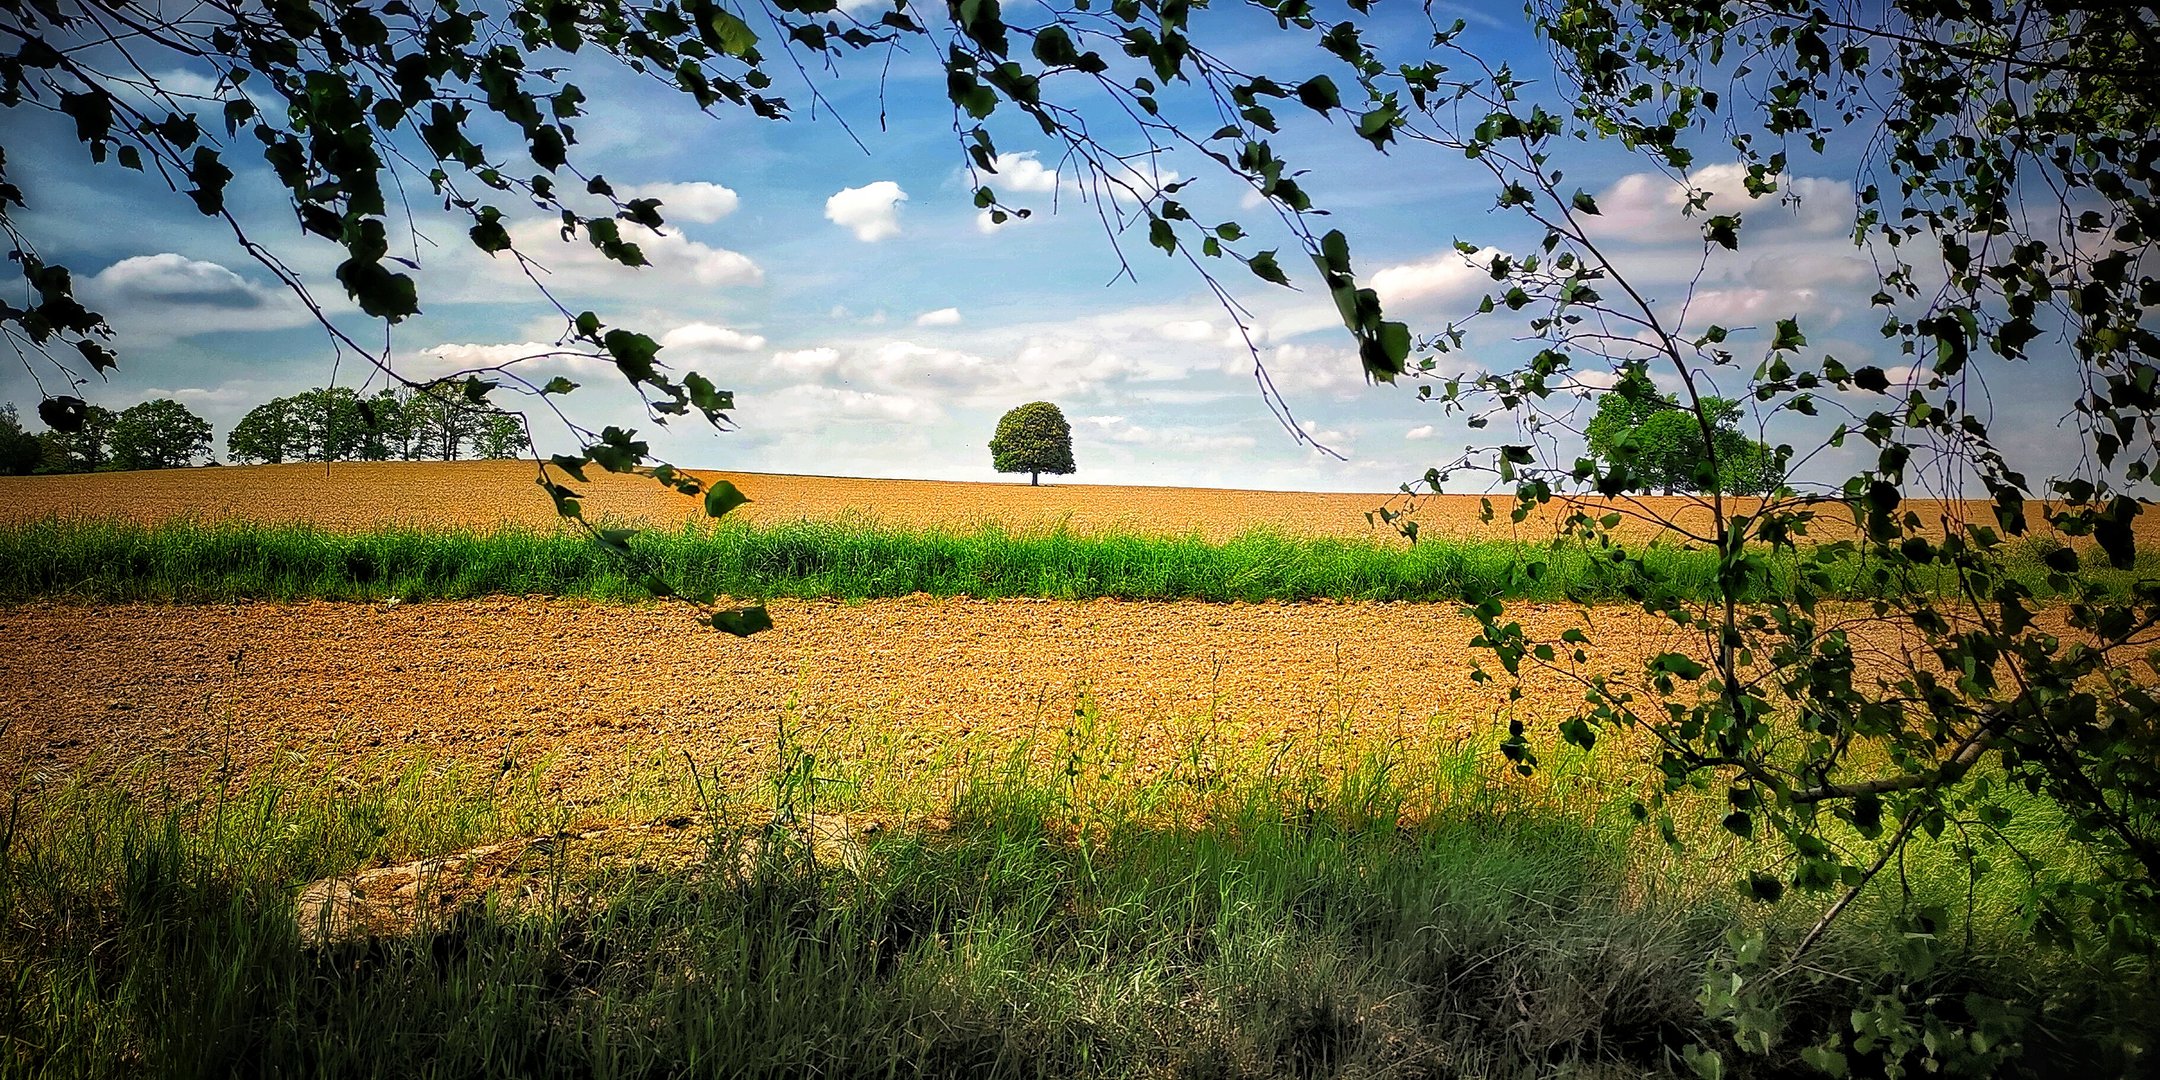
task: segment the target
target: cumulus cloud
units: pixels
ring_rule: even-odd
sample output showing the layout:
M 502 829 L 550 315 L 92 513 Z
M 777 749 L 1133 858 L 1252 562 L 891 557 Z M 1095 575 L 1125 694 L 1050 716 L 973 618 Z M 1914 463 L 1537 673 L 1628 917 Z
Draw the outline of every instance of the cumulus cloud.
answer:
M 625 267 L 609 259 L 582 237 L 562 241 L 559 223 L 541 218 L 517 223 L 508 230 L 516 247 L 542 267 L 541 280 L 550 287 L 592 291 L 648 291 L 668 284 L 719 287 L 760 285 L 764 279 L 763 269 L 742 253 L 693 241 L 674 229 L 657 231 L 626 222 L 621 225 L 621 238 L 637 244 L 650 265 L 637 268 Z M 523 278 L 514 261 L 499 255 L 490 261 L 496 275 Z
M 722 352 L 749 352 L 763 349 L 767 342 L 763 336 L 744 332 L 727 327 L 701 322 L 693 322 L 668 331 L 660 340 L 662 347 L 683 352 L 707 353 Z
M 285 289 L 255 283 L 222 265 L 169 252 L 124 258 L 84 280 L 77 290 L 85 303 L 105 315 L 125 340 L 172 339 L 206 333 L 283 328 L 305 324 L 311 317 L 304 307 Z
M 1854 218 L 1852 187 L 1844 182 L 1820 177 L 1786 176 L 1777 192 L 1751 197 L 1745 186 L 1746 167 L 1737 163 L 1711 165 L 1695 171 L 1685 184 L 1663 173 L 1647 172 L 1626 175 L 1597 197 L 1601 215 L 1583 219 L 1586 226 L 1596 235 L 1647 242 L 1670 242 L 1678 230 L 1697 230 L 1706 216 L 1742 213 L 1746 226 L 1792 227 L 1809 234 L 1834 235 L 1849 232 Z M 1691 217 L 1684 216 L 1691 196 L 1692 189 L 1709 194 L 1704 206 Z M 1694 238 L 1696 231 L 1681 231 L 1678 235 Z
M 1431 439 L 1436 435 L 1436 428 L 1432 425 L 1422 425 L 1409 429 L 1404 436 L 1405 440 L 1419 441 Z
M 652 198 L 660 200 L 662 215 L 668 219 L 712 224 L 739 208 L 740 200 L 737 192 L 719 184 L 699 181 L 694 182 L 645 184 L 619 190 L 619 194 L 626 200 L 634 198 Z
M 956 307 L 947 307 L 926 312 L 918 316 L 914 321 L 915 325 L 921 327 L 957 325 L 962 321 L 962 315 Z
M 1109 442 L 1126 446 L 1186 454 L 1203 454 L 1250 450 L 1258 444 L 1251 435 L 1214 433 L 1187 426 L 1152 426 L 1135 423 L 1122 416 L 1091 416 L 1083 418 L 1083 424 L 1094 429 Z
M 782 351 L 774 354 L 771 359 L 771 369 L 785 376 L 798 379 L 823 377 L 837 371 L 842 360 L 839 350 L 828 347 L 807 349 Z
M 941 419 L 945 413 L 934 401 L 914 396 L 803 384 L 766 392 L 750 391 L 737 394 L 744 405 L 744 427 L 772 426 L 784 430 L 799 430 L 836 421 L 851 421 L 881 423 L 924 423 Z
M 1054 192 L 1059 188 L 1060 178 L 1058 172 L 1039 161 L 1035 151 L 998 154 L 993 160 L 994 172 L 981 177 L 982 181 L 1005 193 L 1022 193 L 1045 194 Z
M 1493 283 L 1488 269 L 1494 257 L 1502 254 L 1497 248 L 1487 247 L 1468 255 L 1452 249 L 1441 252 L 1421 261 L 1382 268 L 1372 276 L 1371 284 L 1384 306 L 1410 310 L 1427 310 L 1461 302 L 1485 293 Z
M 993 210 L 986 209 L 978 211 L 975 220 L 975 226 L 978 232 L 985 234 L 995 233 L 1031 220 L 1033 218 L 1024 218 L 1012 213 L 1005 214 L 1003 221 L 998 221 Z
M 1150 200 L 1181 176 L 1152 157 L 1133 163 L 1113 163 L 1100 175 L 1083 166 L 1069 173 L 1045 165 L 1032 150 L 1001 154 L 992 160 L 993 171 L 976 170 L 966 174 L 971 182 L 990 186 L 1002 196 L 1073 194 L 1085 199 L 1105 193 L 1120 201 Z M 1010 218 L 1002 224 L 991 221 L 987 210 L 978 216 L 977 228 L 988 233 L 1018 220 Z
M 87 286 L 98 295 L 126 302 L 180 304 L 229 309 L 252 309 L 267 306 L 275 296 L 272 290 L 255 285 L 221 264 L 188 258 L 173 252 L 126 258 L 93 275 Z
M 1165 322 L 1156 327 L 1156 333 L 1163 338 L 1174 341 L 1191 342 L 1205 341 L 1217 337 L 1215 326 L 1210 321 L 1202 319 L 1185 319 Z
M 1277 390 L 1288 393 L 1323 393 L 1346 394 L 1363 388 L 1366 381 L 1361 363 L 1353 351 L 1335 347 L 1288 343 L 1262 350 L 1261 358 L 1270 382 Z M 1250 356 L 1238 356 L 1226 363 L 1224 371 L 1240 374 L 1250 369 Z
M 827 219 L 851 231 L 860 242 L 876 242 L 898 234 L 900 230 L 898 218 L 900 205 L 909 198 L 897 182 L 886 180 L 855 188 L 845 188 L 828 198 L 825 209 Z

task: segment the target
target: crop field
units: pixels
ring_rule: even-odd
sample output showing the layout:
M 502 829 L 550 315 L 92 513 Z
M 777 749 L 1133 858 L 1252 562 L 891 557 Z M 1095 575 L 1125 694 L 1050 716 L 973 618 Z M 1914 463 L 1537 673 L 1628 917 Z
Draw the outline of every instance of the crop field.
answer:
M 714 1075 L 1688 1075 L 1702 1046 L 1748 1061 L 1697 1000 L 1704 976 L 1751 933 L 1792 938 L 1821 914 L 1819 899 L 1743 904 L 1731 882 L 1769 849 L 1724 829 L 1725 792 L 1683 792 L 1661 810 L 1677 848 L 1635 823 L 1658 750 L 1641 732 L 1615 731 L 1587 756 L 1554 735 L 1593 677 L 1632 671 L 1701 637 L 1623 601 L 1636 580 L 1592 554 L 1550 548 L 1551 521 L 1483 523 L 1474 497 L 1427 501 L 1415 547 L 1364 520 L 1385 496 L 855 480 L 725 473 L 755 501 L 717 528 L 645 480 L 598 479 L 593 515 L 652 526 L 629 561 L 560 530 L 526 465 L 343 463 L 0 479 L 0 783 L 11 795 L 0 847 L 0 1075 L 373 1075 L 414 1060 L 434 1075 L 657 1075 L 694 1061 Z M 1928 993 L 2049 994 L 2081 1055 L 2138 1026 L 2145 1004 L 2075 958 L 2022 955 L 2017 901 L 1960 875 L 1947 838 L 1916 840 L 1901 887 L 1965 913 Z M 1783 1007 L 1789 1047 L 1842 1032 L 1887 950 L 1911 945 L 1891 905 L 1866 901 L 1841 923 Z M 1585 657 L 1514 681 L 1477 679 L 1470 599 L 1493 596 L 1537 638 L 1584 631 Z M 1867 617 L 1867 580 L 1840 567 L 1823 625 L 1853 634 L 1863 671 L 1903 671 L 1925 662 Z M 775 628 L 745 639 L 713 633 L 665 593 L 707 591 L 768 604 Z M 1715 563 L 1673 541 L 1647 557 L 1681 591 L 1706 590 Z M 2036 858 L 2061 857 L 2062 826 L 2036 801 L 2018 843 Z M 1546 764 L 1520 776 L 1495 749 L 1515 721 Z M 1754 588 L 1778 596 L 1791 569 L 1774 565 Z

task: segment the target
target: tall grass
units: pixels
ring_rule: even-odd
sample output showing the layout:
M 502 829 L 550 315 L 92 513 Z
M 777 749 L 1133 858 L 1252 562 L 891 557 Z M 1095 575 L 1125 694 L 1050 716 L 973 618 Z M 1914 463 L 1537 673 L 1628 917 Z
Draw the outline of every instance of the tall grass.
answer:
M 1500 540 L 1429 539 L 1412 547 L 1375 539 L 1302 537 L 1254 531 L 1217 544 L 1201 538 L 1126 534 L 1015 533 L 990 525 L 972 533 L 893 527 L 866 521 L 799 521 L 765 525 L 733 523 L 643 534 L 633 541 L 644 567 L 571 534 L 514 530 L 486 533 L 396 527 L 344 534 L 304 525 L 177 521 L 148 526 L 100 519 L 50 520 L 0 525 L 0 599 L 73 598 L 102 600 L 345 599 L 437 599 L 536 594 L 631 600 L 652 595 L 643 576 L 652 567 L 675 590 L 747 597 L 879 598 L 921 593 L 996 598 L 1258 601 L 1351 600 L 1448 601 L 1475 596 L 1596 602 L 1625 599 L 1644 575 L 1594 549 Z M 1709 597 L 1716 582 L 1712 553 L 1657 544 L 1644 553 L 1651 576 L 1683 595 Z M 1788 559 L 1749 586 L 1749 599 L 1768 599 L 1786 592 L 1794 569 Z M 1857 596 L 1870 587 L 1857 558 L 1834 569 L 1832 591 Z M 2021 560 L 2035 582 L 2043 575 L 2036 557 Z
M 15 801 L 0 836 L 0 1077 L 29 1076 L 1364 1076 L 1629 1076 L 1678 1074 L 1687 1046 L 1730 1047 L 1695 997 L 1731 932 L 1780 920 L 1721 887 L 1719 874 L 1643 847 L 1619 800 L 1583 797 L 1597 785 L 1523 786 L 1497 782 L 1471 748 L 1454 755 L 1374 757 L 1342 773 L 1276 768 L 1208 784 L 1188 813 L 1169 814 L 1130 784 L 1089 785 L 1083 771 L 1014 763 L 977 772 L 944 806 L 945 823 L 884 833 L 861 875 L 779 855 L 745 872 L 624 873 L 574 884 L 605 902 L 539 911 L 477 910 L 408 937 L 303 946 L 292 918 L 294 889 L 312 878 L 562 823 L 548 801 L 423 768 L 372 786 L 285 772 L 178 793 L 86 784 Z M 1974 989 L 2070 1022 L 2031 1041 L 2026 1065 L 2039 1071 L 2097 1049 L 2088 1031 L 2134 1023 L 2139 1000 L 2102 980 L 2008 949 L 1999 920 L 1918 976 L 1916 1000 L 1954 1001 Z M 1818 955 L 1815 989 L 1790 1001 L 1782 1056 L 1728 1060 L 1783 1075 L 1792 1054 L 1881 988 L 1899 937 L 1860 920 Z

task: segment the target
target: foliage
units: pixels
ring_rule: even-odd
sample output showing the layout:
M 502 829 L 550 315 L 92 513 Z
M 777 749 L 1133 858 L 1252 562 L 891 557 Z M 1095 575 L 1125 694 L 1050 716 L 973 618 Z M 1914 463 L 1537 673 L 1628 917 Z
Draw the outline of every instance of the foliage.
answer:
M 173 399 L 155 399 L 129 407 L 117 415 L 112 428 L 111 447 L 114 463 L 121 469 L 161 469 L 188 466 L 210 455 L 211 424 Z
M 257 405 L 228 432 L 228 453 L 239 463 L 278 463 L 286 461 L 458 460 L 464 457 L 510 458 L 530 450 L 522 418 L 488 406 L 477 406 L 446 396 L 439 386 L 404 392 L 387 388 L 367 397 L 342 387 L 316 389 Z
M 489 410 L 480 415 L 471 442 L 473 456 L 480 459 L 497 460 L 516 458 L 531 453 L 531 443 L 522 418 L 499 410 Z
M 25 475 L 36 471 L 43 460 L 44 448 L 36 436 L 23 429 L 18 412 L 12 403 L 0 404 L 0 475 Z
M 112 466 L 111 441 L 118 414 L 102 406 L 88 405 L 81 410 L 79 427 L 72 431 L 50 430 L 39 435 L 43 450 L 43 459 L 37 471 L 52 473 L 71 473 L 103 470 Z
M 1717 490 L 1727 494 L 1760 495 L 1772 493 L 1782 481 L 1773 450 L 1761 441 L 1747 438 L 1736 427 L 1743 411 L 1739 403 L 1716 397 L 1705 397 L 1703 413 L 1709 420 L 1707 436 L 1695 411 L 1682 408 L 1675 399 L 1658 391 L 1642 368 L 1631 367 L 1624 371 L 1613 389 L 1600 396 L 1597 412 L 1583 430 L 1587 450 L 1604 468 L 1603 494 L 1616 495 L 1635 490 L 1698 491 Z
M 291 398 L 278 398 L 253 408 L 239 420 L 227 434 L 227 455 L 235 464 L 282 463 L 288 460 L 301 460 L 305 454 L 305 434 Z
M 1478 256 L 1497 286 L 1476 312 L 1426 342 L 1435 369 L 1478 317 L 1521 311 L 1536 354 L 1517 370 L 1449 379 L 1435 395 L 1479 425 L 1511 419 L 1524 437 L 1427 474 L 1431 490 L 1451 471 L 1490 469 L 1528 506 L 1556 500 L 1577 508 L 1567 524 L 1576 541 L 1647 570 L 1638 600 L 1696 642 L 1624 674 L 1590 666 L 1585 634 L 1542 640 L 1493 601 L 1475 607 L 1500 678 L 1539 668 L 1583 687 L 1583 705 L 1557 731 L 1584 748 L 1627 730 L 1655 740 L 1657 785 L 1637 811 L 1671 836 L 1670 801 L 1703 788 L 1726 793 L 1733 835 L 1779 841 L 1742 887 L 1766 901 L 1792 890 L 1831 897 L 1819 922 L 1750 973 L 1742 1013 L 1776 996 L 1837 917 L 1920 837 L 1954 837 L 1972 875 L 2012 875 L 2040 943 L 2121 961 L 2130 984 L 2149 985 L 2160 938 L 2160 707 L 2154 696 L 2160 577 L 2141 569 L 2124 590 L 2096 587 L 2091 569 L 2140 567 L 2133 530 L 2160 443 L 2154 195 L 2160 104 L 2142 49 L 2160 35 L 2154 8 L 2080 3 L 2028 7 L 1896 0 L 1882 12 L 1815 0 L 1616 6 L 1585 0 L 1541 0 L 1529 10 L 1557 63 L 1562 92 L 1543 96 L 1523 75 L 1487 64 L 1441 35 L 1443 80 L 1372 66 L 1371 94 L 1391 81 L 1412 91 L 1402 137 L 1461 154 L 1489 169 L 1501 203 L 1543 234 L 1534 252 Z M 1610 137 L 1674 179 L 1698 228 L 1705 262 L 1745 248 L 1768 201 L 1836 144 L 1862 144 L 1854 241 L 1881 269 L 1882 335 L 1914 364 L 1909 374 L 1822 351 L 1797 317 L 1766 327 L 1682 326 L 1628 259 L 1601 243 L 1597 200 L 1563 177 L 1567 146 Z M 1746 409 L 1780 431 L 1779 464 L 1851 447 L 1862 453 L 1854 476 L 1741 507 L 1711 491 L 1714 526 L 1688 535 L 1719 556 L 1718 596 L 1706 604 L 1660 580 L 1615 528 L 1646 505 L 1610 510 L 1582 496 L 1639 486 L 1626 456 L 1583 455 L 1569 439 L 1576 377 L 1620 374 L 1651 362 L 1678 381 L 1680 410 L 1707 431 L 1727 407 L 1707 387 L 1744 385 Z M 2028 477 L 2018 447 L 1991 434 L 1987 381 L 2022 363 L 2049 364 L 2067 416 L 2068 474 Z M 2096 873 L 2067 876 L 2026 858 L 2010 836 L 2013 791 L 2047 795 Z M 1948 1068 L 1959 1040 L 1867 1029 L 1813 1048 L 1824 1069 L 1897 1044 L 1899 1067 Z M 2006 565 L 2018 541 L 2044 525 L 2076 540 L 2049 555 L 2053 613 Z M 1827 567 L 1856 552 L 1885 593 L 1862 613 L 1831 608 Z M 1792 596 L 1748 607 L 1746 583 L 1780 559 L 1801 560 Z M 1713 190 L 1697 163 L 1707 148 L 1738 158 L 1737 190 Z M 1851 516 L 1858 542 L 1814 543 L 1809 531 L 1825 512 Z M 1537 761 L 1519 718 L 1506 752 L 1527 772 Z M 1937 572 L 1957 582 L 1944 594 L 1904 587 Z M 1923 496 L 1984 495 L 1978 503 L 1913 506 Z M 1971 1016 L 1952 1022 L 1960 1033 L 1989 1030 Z
M 1076 471 L 1072 452 L 1071 427 L 1058 406 L 1045 400 L 1014 407 L 1003 415 L 989 444 L 995 470 L 1007 473 L 1029 472 L 1032 484 L 1039 483 L 1039 474 L 1068 475 Z

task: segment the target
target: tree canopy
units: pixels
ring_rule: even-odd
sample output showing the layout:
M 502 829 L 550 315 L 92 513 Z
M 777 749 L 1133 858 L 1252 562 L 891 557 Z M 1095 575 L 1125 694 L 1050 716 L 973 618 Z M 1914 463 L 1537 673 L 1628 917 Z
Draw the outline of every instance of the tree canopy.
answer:
M 1001 473 L 1030 473 L 1031 485 L 1039 484 L 1039 474 L 1068 475 L 1075 471 L 1070 426 L 1059 407 L 1047 401 L 1036 401 L 1012 408 L 1001 417 L 995 434 L 989 443 L 995 469 Z
M 1660 391 L 1643 371 L 1631 368 L 1623 373 L 1614 388 L 1600 396 L 1596 413 L 1583 430 L 1586 447 L 1603 469 L 1602 494 L 1647 490 L 1760 495 L 1772 493 L 1781 481 L 1772 449 L 1760 440 L 1750 439 L 1737 429 L 1744 410 L 1739 402 L 1713 396 L 1704 398 L 1701 416 Z
M 174 399 L 156 399 L 128 407 L 115 417 L 112 428 L 111 449 L 113 460 L 121 469 L 165 469 L 191 465 L 210 455 L 211 425 Z

